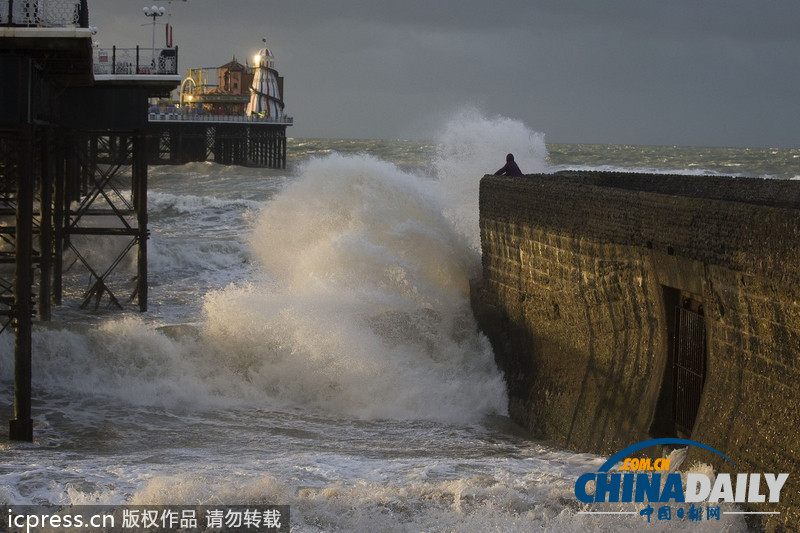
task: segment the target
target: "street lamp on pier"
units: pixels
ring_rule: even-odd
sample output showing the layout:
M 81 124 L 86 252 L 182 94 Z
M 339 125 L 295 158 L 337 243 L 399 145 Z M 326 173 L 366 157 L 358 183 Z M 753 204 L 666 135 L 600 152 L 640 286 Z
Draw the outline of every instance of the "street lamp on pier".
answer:
M 152 35 L 152 52 L 151 67 L 155 69 L 156 68 L 155 59 L 155 32 L 156 18 L 163 16 L 166 12 L 166 10 L 163 6 L 159 7 L 159 6 L 154 5 L 150 7 L 144 7 L 143 10 L 144 15 L 148 17 L 152 17 L 153 21 L 152 26 L 153 26 Z

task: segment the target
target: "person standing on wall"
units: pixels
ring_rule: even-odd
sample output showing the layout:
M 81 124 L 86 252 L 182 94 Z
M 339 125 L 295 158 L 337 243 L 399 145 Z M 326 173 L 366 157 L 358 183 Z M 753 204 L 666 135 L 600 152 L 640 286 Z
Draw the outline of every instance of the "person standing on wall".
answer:
M 514 160 L 514 155 L 509 153 L 506 157 L 506 164 L 494 174 L 497 175 L 515 177 L 520 177 L 524 175 Z

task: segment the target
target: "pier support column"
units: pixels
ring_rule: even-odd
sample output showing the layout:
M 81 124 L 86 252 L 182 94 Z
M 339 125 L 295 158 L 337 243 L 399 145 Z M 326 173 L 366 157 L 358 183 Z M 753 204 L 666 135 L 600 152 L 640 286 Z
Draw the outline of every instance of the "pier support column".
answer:
M 53 266 L 53 240 L 54 236 L 53 227 L 53 150 L 52 146 L 54 141 L 53 131 L 49 128 L 44 128 L 42 132 L 41 156 L 40 191 L 40 231 L 39 235 L 40 257 L 39 306 L 39 319 L 48 322 L 51 318 Z
M 15 370 L 14 419 L 10 421 L 9 439 L 32 442 L 33 438 L 33 425 L 31 415 L 31 362 L 32 348 L 31 344 L 32 312 L 32 284 L 33 280 L 32 265 L 33 201 L 34 180 L 33 171 L 33 126 L 26 125 L 22 127 L 19 169 L 17 174 L 16 235 L 13 323 L 16 331 L 15 350 Z
M 148 231 L 147 194 L 148 185 L 147 180 L 148 176 L 147 155 L 147 140 L 144 134 L 138 133 L 133 138 L 132 153 L 132 175 L 134 196 L 133 201 L 137 215 L 138 235 L 137 278 L 136 293 L 138 297 L 139 308 L 141 312 L 147 311 L 148 303 L 147 249 Z
M 63 286 L 62 282 L 63 272 L 64 228 L 68 222 L 65 218 L 66 174 L 70 154 L 72 150 L 68 147 L 65 132 L 60 131 L 58 137 L 55 161 L 53 216 L 53 272 L 52 303 L 59 306 L 62 304 L 63 294 Z

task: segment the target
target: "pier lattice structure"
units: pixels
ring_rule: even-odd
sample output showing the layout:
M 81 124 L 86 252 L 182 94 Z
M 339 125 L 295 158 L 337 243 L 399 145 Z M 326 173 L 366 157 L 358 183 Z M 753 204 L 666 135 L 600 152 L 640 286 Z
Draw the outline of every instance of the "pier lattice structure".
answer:
M 52 304 L 62 304 L 64 267 L 85 269 L 89 280 L 81 302 L 82 309 L 93 303 L 96 310 L 104 299 L 113 307 L 122 307 L 120 294 L 127 287 L 143 312 L 147 307 L 147 98 L 167 93 L 181 81 L 178 76 L 160 69 L 124 75 L 95 73 L 86 0 L 42 0 L 36 3 L 0 0 L 0 225 L 0 330 L 12 329 L 15 336 L 14 363 L 15 372 L 14 417 L 10 422 L 10 439 L 33 440 L 31 409 L 31 335 L 34 319 L 50 320 Z M 134 249 L 138 252 L 133 286 L 113 273 Z
M 276 121 L 253 119 L 243 116 L 226 116 L 203 118 L 187 118 L 179 116 L 165 117 L 150 113 L 148 128 L 152 141 L 149 147 L 148 161 L 152 164 L 181 164 L 198 161 L 214 161 L 221 164 L 256 166 L 280 169 L 286 167 L 286 127 L 292 123 L 291 119 Z

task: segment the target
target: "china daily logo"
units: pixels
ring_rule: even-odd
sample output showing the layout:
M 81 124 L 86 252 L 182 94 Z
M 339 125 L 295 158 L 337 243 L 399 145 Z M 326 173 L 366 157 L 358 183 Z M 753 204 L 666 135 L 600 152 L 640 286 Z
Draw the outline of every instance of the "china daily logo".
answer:
M 578 500 L 584 503 L 603 502 L 642 503 L 731 503 L 776 503 L 780 501 L 780 493 L 788 477 L 789 473 L 740 473 L 733 475 L 726 473 L 717 474 L 713 482 L 707 475 L 699 473 L 686 473 L 686 486 L 684 490 L 681 474 L 676 472 L 668 473 L 670 459 L 637 459 L 628 457 L 639 450 L 658 445 L 674 445 L 700 447 L 717 454 L 736 467 L 730 459 L 715 449 L 701 443 L 685 439 L 665 438 L 644 441 L 626 448 L 609 458 L 596 472 L 582 474 L 575 483 L 574 492 Z M 608 472 L 619 463 L 623 463 L 618 472 Z M 638 513 L 650 519 L 646 510 Z M 590 483 L 594 483 L 594 491 L 590 490 Z M 653 470 L 648 473 L 642 470 Z

